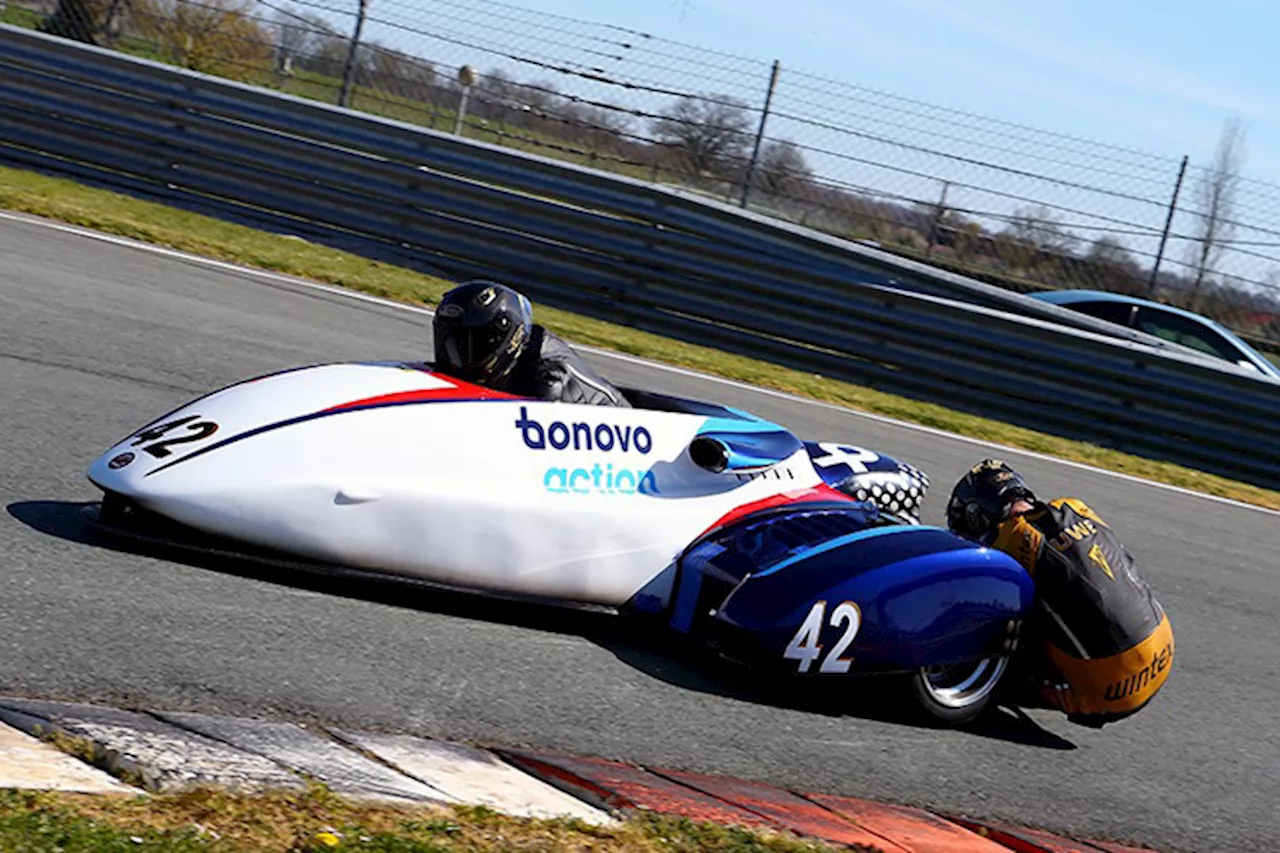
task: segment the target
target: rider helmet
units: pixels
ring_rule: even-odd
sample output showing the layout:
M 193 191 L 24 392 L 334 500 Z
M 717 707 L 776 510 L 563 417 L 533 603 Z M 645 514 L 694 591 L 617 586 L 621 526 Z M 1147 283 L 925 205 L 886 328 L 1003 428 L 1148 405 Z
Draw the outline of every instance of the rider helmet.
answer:
M 1022 477 L 1001 460 L 987 459 L 972 468 L 954 487 L 947 508 L 948 527 L 955 533 L 980 541 L 988 539 L 999 524 L 1008 518 L 1013 504 L 1020 500 L 1033 502 L 1037 499 Z
M 446 293 L 437 309 L 433 325 L 436 368 L 456 378 L 495 387 L 503 385 L 518 361 L 532 334 L 532 309 L 528 299 L 514 289 L 491 281 L 475 280 L 463 284 Z

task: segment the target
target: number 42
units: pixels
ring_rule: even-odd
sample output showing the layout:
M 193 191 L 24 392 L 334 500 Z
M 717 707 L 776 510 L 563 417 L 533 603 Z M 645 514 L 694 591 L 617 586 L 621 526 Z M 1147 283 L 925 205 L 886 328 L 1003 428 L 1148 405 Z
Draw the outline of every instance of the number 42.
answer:
M 782 657 L 799 661 L 798 673 L 808 673 L 813 662 L 822 655 L 823 648 L 820 639 L 826 613 L 826 601 L 819 601 L 814 604 L 797 632 L 785 649 Z M 845 626 L 843 633 L 822 662 L 818 671 L 825 674 L 843 674 L 849 671 L 853 659 L 841 656 L 854 640 L 861 626 L 861 614 L 858 605 L 851 601 L 845 601 L 832 608 L 829 626 L 834 627 Z

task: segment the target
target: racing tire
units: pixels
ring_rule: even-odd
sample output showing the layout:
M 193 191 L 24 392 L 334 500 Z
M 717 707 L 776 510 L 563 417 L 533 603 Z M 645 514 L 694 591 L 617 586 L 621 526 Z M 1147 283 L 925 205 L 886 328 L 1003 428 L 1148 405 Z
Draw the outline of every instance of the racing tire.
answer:
M 974 721 L 986 711 L 997 697 L 1002 680 L 1009 668 L 1010 658 L 1004 654 L 955 665 L 923 668 L 910 676 L 908 690 L 914 708 L 926 722 L 946 726 L 960 726 Z
M 126 498 L 116 493 L 108 491 L 104 493 L 99 510 L 99 519 L 104 524 L 115 526 L 125 524 L 132 508 L 132 503 Z

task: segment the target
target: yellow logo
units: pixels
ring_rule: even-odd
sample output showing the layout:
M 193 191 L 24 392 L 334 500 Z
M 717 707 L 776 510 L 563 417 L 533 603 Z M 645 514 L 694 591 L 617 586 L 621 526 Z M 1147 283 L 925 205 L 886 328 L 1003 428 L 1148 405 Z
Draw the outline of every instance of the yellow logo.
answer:
M 1077 542 L 1081 541 L 1087 537 L 1097 533 L 1097 527 L 1088 519 L 1076 523 L 1066 528 L 1050 542 L 1050 546 L 1060 551 L 1065 551 L 1070 547 L 1073 540 Z
M 476 298 L 477 303 L 482 306 L 486 306 L 493 302 L 497 295 L 494 288 L 485 288 Z
M 1088 558 L 1096 564 L 1111 580 L 1115 580 L 1114 574 L 1104 553 L 1098 544 L 1094 544 L 1088 553 Z

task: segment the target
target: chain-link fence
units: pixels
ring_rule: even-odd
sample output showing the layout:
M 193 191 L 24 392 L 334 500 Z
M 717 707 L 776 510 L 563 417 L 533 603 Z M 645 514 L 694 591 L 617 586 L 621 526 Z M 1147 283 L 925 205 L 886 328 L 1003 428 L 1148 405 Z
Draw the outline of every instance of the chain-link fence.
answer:
M 560 17 L 485 0 L 59 0 L 43 7 L 11 1 L 2 18 L 209 73 L 224 75 L 485 141 L 684 187 L 1019 290 L 1077 287 L 1145 295 L 1216 318 L 1264 350 L 1280 351 L 1280 186 L 1243 178 L 1231 155 L 1204 166 L 941 107 L 762 61 L 712 51 L 613 26 Z

